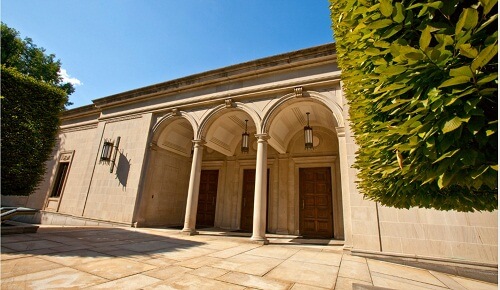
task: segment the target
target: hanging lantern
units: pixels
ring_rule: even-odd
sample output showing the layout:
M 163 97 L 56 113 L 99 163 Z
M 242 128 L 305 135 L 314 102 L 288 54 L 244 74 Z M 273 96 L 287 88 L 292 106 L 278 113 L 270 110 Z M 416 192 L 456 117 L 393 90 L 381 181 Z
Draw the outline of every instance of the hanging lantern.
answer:
M 304 133 L 305 149 L 308 150 L 313 149 L 313 131 L 312 127 L 309 126 L 309 112 L 306 113 L 307 117 L 307 126 L 304 127 Z
M 249 135 L 247 131 L 247 124 L 248 120 L 245 120 L 245 131 L 242 135 L 241 148 L 241 152 L 244 153 L 248 153 L 249 151 Z
M 110 161 L 111 157 L 111 156 L 113 145 L 114 144 L 108 141 L 105 141 L 103 144 L 100 160 L 103 161 Z

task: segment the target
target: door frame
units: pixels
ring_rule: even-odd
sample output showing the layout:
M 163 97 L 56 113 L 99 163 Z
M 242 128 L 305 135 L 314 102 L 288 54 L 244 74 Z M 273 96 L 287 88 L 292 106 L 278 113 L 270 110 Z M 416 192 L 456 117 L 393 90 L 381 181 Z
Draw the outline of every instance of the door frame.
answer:
M 269 228 L 269 216 L 270 210 L 269 206 L 270 198 L 270 178 L 271 170 L 268 166 L 267 171 L 267 175 L 266 196 L 266 217 L 265 232 L 268 233 L 269 231 L 268 226 Z M 242 171 L 242 175 L 240 187 L 241 187 L 241 202 L 239 206 L 240 208 L 239 225 L 239 229 L 242 230 L 241 227 L 241 218 L 243 206 L 243 196 L 244 176 L 244 172 L 247 170 L 254 170 L 256 173 L 256 168 L 243 168 Z M 255 189 L 254 187 L 253 195 L 254 201 L 255 199 Z M 253 217 L 252 219 L 252 228 L 253 226 Z M 254 202 L 254 206 L 255 208 L 255 204 Z M 254 183 L 255 185 L 255 180 Z M 253 212 L 253 207 L 252 210 Z
M 215 193 L 215 202 L 214 207 L 215 205 L 214 213 L 214 217 L 213 215 L 214 221 L 213 225 L 210 226 L 214 227 L 215 225 L 215 220 L 217 212 L 217 202 L 218 198 L 219 188 L 220 183 L 219 182 L 220 174 L 220 170 L 218 169 L 202 169 L 200 173 L 201 174 L 203 174 L 203 171 L 207 172 L 208 171 L 216 171 L 217 173 L 217 189 Z M 197 214 L 198 216 L 198 211 L 200 210 L 199 205 L 199 198 L 198 196 L 198 201 Z M 198 217 L 196 220 L 196 226 L 198 226 Z M 200 178 L 200 189 L 201 187 L 201 176 Z M 209 226 L 207 225 L 199 225 L 202 226 Z
M 330 239 L 334 237 L 334 226 L 333 219 L 334 221 L 333 208 L 333 183 L 331 179 L 331 172 L 332 168 L 327 166 L 327 167 L 299 167 L 299 232 L 301 236 L 308 238 L 328 238 Z M 331 227 L 328 231 L 328 237 L 324 236 L 320 236 L 317 231 L 311 232 L 306 237 L 304 225 L 305 221 L 304 212 L 304 203 L 306 191 L 306 186 L 301 182 L 306 182 L 306 174 L 311 173 L 307 171 L 317 172 L 320 171 L 322 172 L 329 171 L 330 174 L 327 176 L 330 188 L 328 188 L 326 196 L 330 200 L 329 205 L 327 202 L 328 218 L 331 223 Z M 316 206 L 313 207 L 317 210 Z M 304 174 L 300 174 L 301 172 Z
M 237 160 L 237 164 L 239 169 L 239 172 L 237 186 L 237 203 L 235 215 L 231 215 L 234 219 L 235 223 L 231 227 L 236 230 L 240 228 L 241 222 L 241 207 L 243 200 L 243 170 L 248 169 L 256 169 L 256 159 L 254 158 L 252 159 L 243 159 Z M 275 175 L 273 166 L 275 163 L 275 158 L 267 158 L 268 181 L 267 200 L 266 216 L 269 218 L 272 210 L 271 206 L 276 206 L 275 204 L 271 204 L 273 199 L 272 198 L 273 195 L 276 194 L 274 186 L 275 185 L 272 179 Z M 269 219 L 266 225 L 266 233 L 270 224 L 271 220 Z
M 222 219 L 222 213 L 220 212 L 222 209 L 221 200 L 224 196 L 226 190 L 224 184 L 226 177 L 226 168 L 224 165 L 224 161 L 202 161 L 202 165 L 200 171 L 200 175 L 202 170 L 218 170 L 219 172 L 217 186 L 217 195 L 215 213 L 214 227 L 220 227 Z
M 294 165 L 294 217 L 295 235 L 299 235 L 300 231 L 300 197 L 299 192 L 300 188 L 299 179 L 299 168 L 330 167 L 332 190 L 333 229 L 333 239 L 344 239 L 344 223 L 342 201 L 342 193 L 340 173 L 340 168 L 338 156 L 318 156 L 316 157 L 293 157 Z

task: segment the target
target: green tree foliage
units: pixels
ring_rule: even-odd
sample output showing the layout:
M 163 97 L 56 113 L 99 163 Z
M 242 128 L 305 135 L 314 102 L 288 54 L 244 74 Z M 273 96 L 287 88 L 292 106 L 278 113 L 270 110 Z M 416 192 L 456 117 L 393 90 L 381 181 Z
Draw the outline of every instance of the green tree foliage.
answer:
M 497 208 L 498 172 L 498 61 L 497 0 L 468 1 L 460 0 L 435 1 L 411 0 L 396 1 L 388 0 L 373 1 L 365 0 L 330 0 L 331 13 L 346 96 L 349 102 L 351 123 L 359 149 L 355 165 L 359 172 L 358 188 L 367 198 L 395 208 L 419 207 L 463 211 L 485 210 L 490 211 Z
M 19 72 L 63 89 L 69 95 L 74 92 L 74 88 L 72 84 L 68 83 L 63 83 L 62 79 L 59 75 L 61 64 L 60 60 L 56 60 L 54 54 L 46 54 L 44 48 L 40 48 L 35 45 L 30 37 L 23 40 L 19 37 L 19 32 L 3 23 L 1 23 L 1 63 L 7 67 L 15 67 Z
M 1 195 L 30 195 L 41 180 L 46 169 L 44 163 L 49 157 L 55 144 L 55 138 L 59 124 L 59 115 L 64 109 L 64 105 L 67 100 L 67 94 L 61 89 L 20 73 L 15 68 L 8 68 L 1 65 L 1 111 L 2 115 L 1 124 L 1 150 L 2 155 L 1 170 Z

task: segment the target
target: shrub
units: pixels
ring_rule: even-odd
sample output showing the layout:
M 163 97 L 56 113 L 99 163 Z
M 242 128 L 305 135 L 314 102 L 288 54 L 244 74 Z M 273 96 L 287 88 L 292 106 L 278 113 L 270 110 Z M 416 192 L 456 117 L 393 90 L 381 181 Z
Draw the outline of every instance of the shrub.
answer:
M 355 166 L 358 170 L 358 187 L 366 198 L 397 208 L 419 207 L 463 211 L 485 210 L 491 211 L 497 208 L 498 172 L 498 88 L 498 59 L 497 2 L 488 0 L 474 1 L 433 1 L 411 0 L 405 1 L 331 0 L 331 14 L 346 97 L 350 105 L 349 114 L 356 141 L 359 146 Z
M 1 154 L 1 172 L 2 176 L 1 187 L 1 195 L 28 195 L 34 191 L 37 185 L 42 179 L 46 169 L 45 164 L 49 157 L 54 146 L 59 123 L 59 115 L 64 109 L 64 105 L 67 100 L 67 94 L 61 89 L 20 73 L 15 68 L 8 68 L 2 65 L 1 70 Z

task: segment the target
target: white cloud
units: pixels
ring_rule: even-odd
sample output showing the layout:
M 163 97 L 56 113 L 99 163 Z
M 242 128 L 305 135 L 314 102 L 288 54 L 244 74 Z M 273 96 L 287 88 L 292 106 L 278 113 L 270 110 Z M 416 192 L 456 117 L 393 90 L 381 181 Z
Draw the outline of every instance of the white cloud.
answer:
M 79 79 L 71 77 L 64 68 L 60 68 L 59 75 L 62 79 L 63 83 L 69 83 L 75 86 L 79 86 L 84 84 L 79 80 Z

